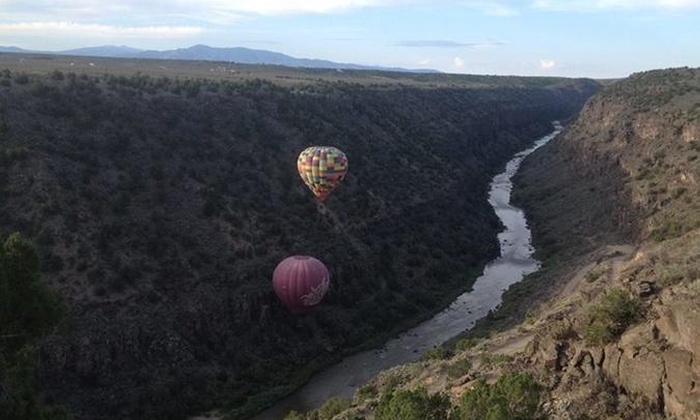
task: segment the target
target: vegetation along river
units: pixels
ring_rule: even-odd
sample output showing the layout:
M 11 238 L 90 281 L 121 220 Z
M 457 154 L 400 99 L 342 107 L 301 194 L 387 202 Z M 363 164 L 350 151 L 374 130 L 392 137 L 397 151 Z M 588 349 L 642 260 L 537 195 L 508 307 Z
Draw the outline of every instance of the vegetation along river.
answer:
M 539 262 L 532 257 L 534 250 L 531 244 L 531 234 L 523 211 L 511 205 L 510 200 L 513 185 L 511 180 L 525 157 L 555 137 L 561 130 L 561 126 L 555 122 L 555 131 L 536 141 L 532 147 L 518 153 L 507 163 L 505 171 L 495 176 L 492 181 L 488 199 L 505 228 L 498 236 L 501 255 L 486 266 L 483 273 L 474 283 L 472 290 L 461 295 L 447 308 L 432 318 L 405 332 L 388 342 L 381 348 L 358 353 L 315 375 L 304 387 L 253 418 L 253 420 L 266 420 L 283 419 L 290 410 L 306 411 L 317 407 L 330 397 L 351 397 L 356 389 L 378 373 L 394 366 L 414 361 L 420 358 L 421 354 L 472 327 L 478 319 L 482 318 L 501 303 L 501 294 L 512 284 L 520 281 L 526 275 L 538 270 Z

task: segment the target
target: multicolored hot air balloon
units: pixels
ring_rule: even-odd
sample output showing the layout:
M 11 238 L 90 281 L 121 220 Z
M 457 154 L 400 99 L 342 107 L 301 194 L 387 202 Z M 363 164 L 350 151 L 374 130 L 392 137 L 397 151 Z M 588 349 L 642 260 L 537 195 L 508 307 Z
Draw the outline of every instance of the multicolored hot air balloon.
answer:
M 348 160 L 345 154 L 335 147 L 321 146 L 314 146 L 308 148 L 301 152 L 298 158 L 297 165 L 298 171 L 303 181 L 320 201 L 325 201 L 331 193 L 345 177 L 348 169 Z
M 317 259 L 309 256 L 297 255 L 286 258 L 278 264 L 273 273 L 273 287 L 278 297 L 289 311 L 295 313 L 305 313 L 321 302 L 330 285 L 330 274 L 325 265 Z

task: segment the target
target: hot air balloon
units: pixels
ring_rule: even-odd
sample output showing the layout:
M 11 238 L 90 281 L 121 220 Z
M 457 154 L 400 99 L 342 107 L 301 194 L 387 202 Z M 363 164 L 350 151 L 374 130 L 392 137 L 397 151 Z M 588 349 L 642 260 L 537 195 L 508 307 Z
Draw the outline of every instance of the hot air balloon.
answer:
M 335 147 L 321 146 L 314 146 L 308 148 L 301 152 L 298 158 L 297 165 L 298 171 L 303 181 L 320 201 L 325 201 L 331 193 L 345 177 L 348 169 L 348 160 L 345 154 Z
M 314 257 L 301 255 L 296 255 L 287 258 L 278 264 L 273 273 L 273 287 L 278 297 L 289 311 L 295 313 L 305 313 L 321 302 L 329 287 L 330 277 L 329 271 L 323 263 Z

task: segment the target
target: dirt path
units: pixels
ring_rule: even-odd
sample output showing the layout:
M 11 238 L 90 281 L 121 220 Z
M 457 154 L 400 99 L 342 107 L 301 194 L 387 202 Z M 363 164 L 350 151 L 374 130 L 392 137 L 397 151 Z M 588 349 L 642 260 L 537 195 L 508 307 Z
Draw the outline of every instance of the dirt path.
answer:
M 599 261 L 592 262 L 577 269 L 559 291 L 555 291 L 548 300 L 557 300 L 566 298 L 571 296 L 578 291 L 582 281 L 591 271 L 598 267 L 605 266 L 609 267 L 611 280 L 617 280 L 620 275 L 623 264 L 630 259 L 636 249 L 632 245 L 608 245 L 599 252 L 600 257 L 594 258 Z M 519 331 L 517 327 L 505 332 L 499 337 L 492 340 L 494 345 L 488 350 L 495 354 L 514 355 L 523 351 L 535 336 L 534 332 L 527 332 Z
M 580 268 L 576 272 L 565 285 L 560 292 L 556 293 L 555 297 L 564 298 L 571 295 L 578 290 L 581 282 L 595 267 L 605 264 L 610 264 L 612 271 L 611 276 L 613 280 L 619 277 L 622 264 L 630 258 L 635 249 L 632 245 L 622 244 L 624 245 L 609 245 L 604 248 L 601 253 L 601 257 L 599 262 L 592 262 Z
M 511 336 L 507 338 L 501 343 L 494 347 L 490 350 L 492 353 L 497 354 L 509 355 L 511 356 L 524 351 L 527 345 L 533 338 L 536 334 L 529 332 L 525 333 L 519 333 L 515 335 Z

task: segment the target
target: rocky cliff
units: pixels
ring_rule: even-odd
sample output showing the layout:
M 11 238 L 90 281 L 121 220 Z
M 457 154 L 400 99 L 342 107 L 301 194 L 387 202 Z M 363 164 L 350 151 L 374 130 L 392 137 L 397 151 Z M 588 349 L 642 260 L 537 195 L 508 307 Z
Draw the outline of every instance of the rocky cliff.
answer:
M 700 392 L 694 387 L 700 378 L 700 367 L 694 362 L 699 354 L 700 306 L 700 167 L 697 163 L 700 151 L 700 69 L 676 69 L 636 74 L 607 88 L 588 103 L 578 119 L 552 149 L 534 157 L 524 170 L 522 180 L 526 190 L 538 183 L 552 189 L 551 201 L 557 194 L 577 201 L 579 209 L 549 220 L 552 224 L 561 223 L 565 228 L 549 228 L 563 237 L 558 245 L 580 253 L 582 249 L 611 245 L 625 239 L 634 247 L 627 259 L 604 258 L 595 262 L 584 276 L 586 281 L 577 286 L 581 308 L 571 316 L 562 315 L 573 331 L 591 333 L 596 324 L 593 313 L 601 307 L 599 301 L 614 290 L 625 290 L 641 304 L 632 327 L 607 344 L 594 346 L 578 340 L 552 340 L 565 356 L 562 369 L 580 369 L 582 363 L 612 382 L 631 400 L 648 402 L 656 413 L 682 419 L 700 417 Z M 565 185 L 538 177 L 538 167 L 551 165 L 555 160 L 557 171 L 581 177 L 575 190 L 588 189 L 588 194 L 567 194 Z M 524 198 L 535 216 L 543 208 Z M 536 217 L 536 228 L 547 223 L 540 217 Z
M 700 69 L 683 68 L 635 74 L 608 87 L 592 98 L 565 132 L 525 161 L 516 184 L 516 196 L 529 215 L 540 257 L 544 260 L 543 270 L 507 292 L 502 309 L 486 319 L 475 331 L 425 356 L 423 361 L 386 372 L 358 392 L 350 408 L 337 418 L 387 418 L 383 414 L 400 407 L 406 413 L 430 412 L 438 418 L 451 411 L 458 420 L 481 413 L 495 419 L 546 417 L 556 419 L 700 419 L 700 365 L 697 361 L 700 354 L 700 169 Z M 439 396 L 447 397 L 449 405 L 442 404 Z

